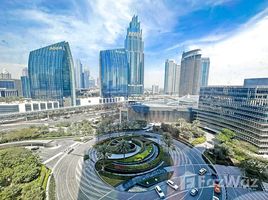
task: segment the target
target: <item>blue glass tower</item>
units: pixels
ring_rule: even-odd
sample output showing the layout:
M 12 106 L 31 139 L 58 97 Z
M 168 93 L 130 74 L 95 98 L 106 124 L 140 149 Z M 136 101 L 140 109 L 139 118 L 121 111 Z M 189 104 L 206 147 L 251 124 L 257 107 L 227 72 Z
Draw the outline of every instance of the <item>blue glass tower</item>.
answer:
M 60 106 L 63 106 L 70 98 L 72 105 L 75 105 L 75 87 L 74 70 L 73 61 L 70 49 L 68 42 L 63 41 L 46 47 L 35 50 L 30 52 L 28 63 L 29 80 L 30 84 L 31 92 L 31 97 L 34 99 L 53 100 L 57 100 L 60 102 Z
M 202 58 L 201 61 L 201 86 L 208 86 L 209 68 L 210 68 L 210 59 L 208 58 Z
M 123 96 L 127 97 L 128 93 L 128 66 L 127 53 L 125 49 L 115 49 L 111 50 L 105 50 L 100 52 L 100 66 L 101 88 L 101 93 L 102 97 L 106 97 Z
M 132 21 L 131 21 L 127 30 L 127 33 L 125 41 L 125 48 L 127 52 L 128 58 L 129 67 L 128 84 L 128 91 L 130 96 L 134 96 L 143 94 L 144 88 L 144 52 L 143 54 L 144 48 L 144 44 L 142 40 L 142 31 L 140 27 L 140 23 L 138 20 L 138 16 L 133 15 Z
M 29 77 L 27 76 L 21 76 L 22 93 L 23 97 L 28 98 L 32 97 L 31 96 L 30 91 L 30 86 Z

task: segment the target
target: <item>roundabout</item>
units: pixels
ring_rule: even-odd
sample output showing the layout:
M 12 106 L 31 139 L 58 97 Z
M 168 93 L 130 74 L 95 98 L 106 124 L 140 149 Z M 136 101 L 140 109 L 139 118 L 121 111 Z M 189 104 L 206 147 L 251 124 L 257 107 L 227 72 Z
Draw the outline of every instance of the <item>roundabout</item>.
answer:
M 101 158 L 95 163 L 95 168 L 100 178 L 110 185 L 121 191 L 131 191 L 132 187 L 140 188 L 140 190 L 145 191 L 151 186 L 152 186 L 171 177 L 172 173 L 168 172 L 163 168 L 171 166 L 173 162 L 169 153 L 164 150 L 164 148 L 152 140 L 148 139 L 143 136 L 125 136 L 123 137 L 110 138 L 97 143 L 94 148 L 97 152 L 98 157 Z M 105 154 L 109 154 L 106 158 Z
M 213 189 L 213 179 L 211 183 L 212 170 L 203 160 L 201 152 L 178 141 L 173 141 L 174 147 L 167 152 L 162 141 L 162 136 L 158 134 L 148 133 L 144 131 L 137 131 L 131 134 L 127 133 L 123 134 L 130 138 L 123 138 L 127 141 L 131 140 L 134 146 L 128 151 L 113 152 L 106 155 L 107 159 L 102 171 L 102 159 L 97 149 L 98 144 L 112 141 L 111 138 L 120 140 L 112 143 L 115 147 L 123 137 L 118 137 L 118 133 L 108 135 L 104 135 L 96 141 L 95 139 L 91 140 L 86 143 L 82 143 L 77 146 L 72 153 L 66 155 L 58 161 L 58 165 L 55 168 L 54 172 L 56 179 L 56 188 L 59 199 L 72 199 L 93 200 L 97 199 L 114 200 L 125 200 L 129 199 L 136 200 L 147 199 L 145 200 L 160 199 L 154 188 L 156 185 L 160 186 L 165 195 L 165 199 L 196 199 L 203 200 L 211 199 L 214 194 Z M 166 182 L 167 178 L 171 180 L 178 186 L 178 190 L 172 189 Z M 195 197 L 190 195 L 191 188 L 198 188 L 199 192 Z M 203 176 L 199 176 L 198 173 L 201 168 L 207 169 L 207 173 Z M 88 159 L 84 160 L 83 154 L 86 152 Z M 112 154 L 121 156 L 114 158 Z M 163 162 L 170 159 L 169 163 Z

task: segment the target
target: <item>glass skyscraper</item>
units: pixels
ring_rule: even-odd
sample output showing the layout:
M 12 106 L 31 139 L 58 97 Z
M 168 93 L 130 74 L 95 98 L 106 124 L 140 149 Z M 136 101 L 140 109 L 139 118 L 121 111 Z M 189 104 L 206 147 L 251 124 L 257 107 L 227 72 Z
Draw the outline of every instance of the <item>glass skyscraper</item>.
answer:
M 21 76 L 22 93 L 23 97 L 28 98 L 32 97 L 31 96 L 30 91 L 30 86 L 29 77 L 27 76 Z
M 142 40 L 142 31 L 140 27 L 140 23 L 138 20 L 138 16 L 133 15 L 132 21 L 131 21 L 127 30 L 127 35 L 125 41 L 125 48 L 127 52 L 128 58 L 129 67 L 128 84 L 128 91 L 130 96 L 134 96 L 143 94 L 144 90 L 144 52 L 143 54 L 144 48 L 144 44 Z
M 82 81 L 83 77 L 83 73 L 82 75 L 83 71 L 83 67 L 81 61 L 78 59 L 77 58 L 75 65 L 75 82 L 76 88 L 84 88 L 82 87 L 83 85 L 83 79 Z
M 197 49 L 186 52 L 183 52 L 181 62 L 180 82 L 179 95 L 182 96 L 189 95 L 187 94 L 194 95 L 198 95 L 199 93 L 201 82 L 201 51 L 200 49 Z
M 101 88 L 101 93 L 102 97 L 107 97 L 122 96 L 128 97 L 128 69 L 129 69 L 127 57 L 127 53 L 125 49 L 115 49 L 111 50 L 105 50 L 100 52 L 100 66 Z
M 210 68 L 210 59 L 208 58 L 202 58 L 201 61 L 201 86 L 208 86 L 209 68 Z
M 165 65 L 165 73 L 164 86 L 164 90 L 165 94 L 169 94 L 171 95 L 175 94 L 178 95 L 179 93 L 180 75 L 180 65 L 176 64 L 174 60 L 166 60 Z
M 68 42 L 63 41 L 63 42 L 58 43 L 41 48 L 30 52 L 28 63 L 28 67 L 29 77 L 31 92 L 31 97 L 34 99 L 53 100 L 57 100 L 60 102 L 60 106 L 64 106 L 66 101 L 67 102 L 71 100 L 72 105 L 75 105 L 75 87 L 74 70 L 73 61 L 70 49 Z

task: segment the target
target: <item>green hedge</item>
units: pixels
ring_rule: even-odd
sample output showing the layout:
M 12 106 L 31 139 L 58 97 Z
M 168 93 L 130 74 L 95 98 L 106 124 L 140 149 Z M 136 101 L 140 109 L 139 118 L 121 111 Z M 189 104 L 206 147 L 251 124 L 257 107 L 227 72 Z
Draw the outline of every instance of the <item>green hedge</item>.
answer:
M 131 162 L 135 162 L 140 161 L 144 159 L 148 156 L 149 156 L 152 150 L 153 150 L 153 146 L 154 145 L 150 144 L 144 148 L 144 151 L 132 156 L 125 159 L 120 160 L 120 162 L 124 163 Z
M 118 173 L 137 173 L 146 171 L 155 167 L 164 159 L 164 152 L 162 147 L 158 147 L 159 149 L 159 153 L 157 157 L 153 160 L 149 162 L 147 162 L 137 165 L 120 165 L 122 166 L 115 164 L 111 163 L 106 166 L 105 169 L 108 171 Z
M 202 137 L 199 137 L 195 139 L 191 142 L 192 145 L 196 145 L 201 144 L 205 142 L 206 142 L 206 137 L 204 136 L 200 136 Z

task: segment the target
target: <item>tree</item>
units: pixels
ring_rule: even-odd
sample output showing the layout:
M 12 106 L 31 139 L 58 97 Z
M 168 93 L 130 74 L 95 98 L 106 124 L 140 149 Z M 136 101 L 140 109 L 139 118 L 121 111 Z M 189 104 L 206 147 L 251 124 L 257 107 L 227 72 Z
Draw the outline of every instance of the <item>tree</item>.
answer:
M 200 121 L 198 120 L 194 120 L 191 125 L 191 130 L 195 137 L 200 137 L 204 135 L 204 132 L 199 128 L 200 126 Z
M 167 132 L 164 132 L 163 135 L 163 140 L 165 144 L 165 146 L 167 147 L 168 153 L 170 148 L 171 147 L 173 146 L 173 140 L 171 134 Z
M 19 199 L 17 198 L 20 196 L 21 192 L 21 187 L 20 189 L 19 185 L 14 185 L 7 187 L 3 189 L 0 193 L 0 199 L 9 200 Z
M 121 140 L 120 140 L 116 146 L 117 151 L 120 153 L 124 154 L 124 159 L 125 157 L 125 155 L 131 148 L 129 141 L 128 141 L 124 139 L 123 139 Z
M 221 159 L 219 160 L 224 160 L 230 157 L 233 153 L 231 149 L 231 148 L 224 144 L 215 144 L 213 152 L 214 152 L 215 157 Z
M 110 151 L 111 153 L 111 149 L 109 145 L 105 143 L 101 145 L 98 145 L 96 149 L 97 151 L 97 156 L 100 160 L 101 158 L 103 162 L 102 163 L 102 171 L 104 171 L 105 163 L 108 158 L 111 154 Z
M 235 132 L 232 131 L 228 129 L 223 129 L 216 137 L 217 141 L 219 141 L 221 143 L 228 143 L 236 136 Z
M 33 182 L 30 183 L 25 185 L 22 190 L 22 199 L 24 199 L 39 200 L 44 199 L 45 195 L 45 193 L 40 186 L 36 184 Z
M 262 178 L 267 180 L 268 178 L 268 172 L 267 168 L 268 164 L 268 161 L 259 159 L 257 158 L 249 158 L 251 159 L 246 159 L 242 161 L 241 160 L 240 166 L 250 175 L 256 176 L 256 175 Z

